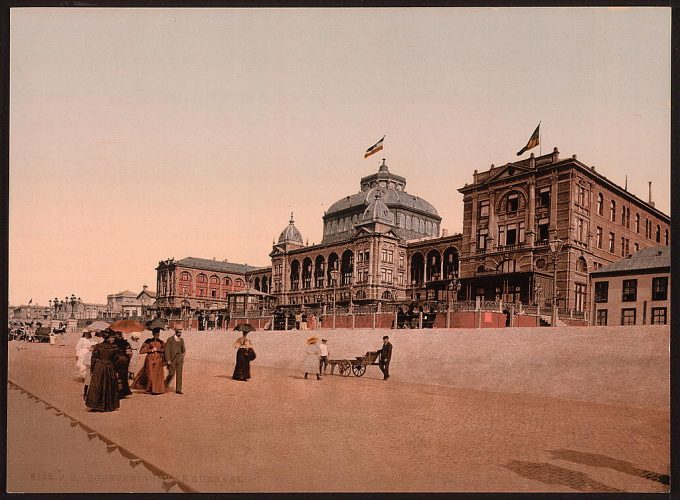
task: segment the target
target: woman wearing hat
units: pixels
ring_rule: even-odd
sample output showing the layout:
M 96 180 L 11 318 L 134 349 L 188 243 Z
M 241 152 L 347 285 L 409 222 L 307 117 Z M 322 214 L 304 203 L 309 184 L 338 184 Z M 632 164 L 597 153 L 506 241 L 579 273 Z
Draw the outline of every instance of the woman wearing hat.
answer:
M 119 408 L 119 400 L 117 378 L 115 363 L 118 350 L 116 346 L 113 342 L 115 338 L 112 332 L 106 331 L 103 334 L 104 342 L 92 346 L 91 363 L 91 378 L 85 401 L 85 404 L 93 411 L 100 411 L 104 412 L 113 411 Z
M 132 388 L 145 390 L 152 394 L 165 394 L 165 377 L 163 368 L 165 364 L 165 358 L 164 354 L 165 348 L 165 343 L 160 338 L 160 326 L 152 329 L 152 338 L 145 340 L 140 349 L 140 354 L 146 354 L 143 368 L 136 374 Z
M 320 369 L 320 362 L 321 350 L 318 344 L 318 337 L 312 336 L 306 340 L 305 357 L 303 361 L 304 378 L 307 379 L 309 373 L 315 373 L 317 380 L 321 380 Z
M 250 361 L 252 357 L 250 351 L 252 350 L 253 346 L 251 342 L 247 337 L 247 333 L 245 330 L 241 337 L 234 342 L 234 346 L 237 350 L 236 357 L 236 363 L 232 377 L 234 380 L 247 381 L 250 379 Z

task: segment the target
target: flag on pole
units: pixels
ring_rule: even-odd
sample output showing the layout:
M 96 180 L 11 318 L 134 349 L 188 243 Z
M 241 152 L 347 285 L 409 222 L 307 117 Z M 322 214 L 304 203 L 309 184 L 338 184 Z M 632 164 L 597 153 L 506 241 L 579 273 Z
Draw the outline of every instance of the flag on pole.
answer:
M 31 298 L 28 303 L 29 306 L 32 302 L 32 298 Z
M 377 152 L 382 150 L 383 148 L 383 142 L 385 137 L 384 135 L 382 139 L 381 139 L 375 144 L 367 149 L 365 153 L 364 158 L 366 158 Z
M 517 157 L 521 155 L 525 152 L 539 145 L 539 137 L 540 122 L 531 136 L 525 147 L 520 150 L 517 154 Z

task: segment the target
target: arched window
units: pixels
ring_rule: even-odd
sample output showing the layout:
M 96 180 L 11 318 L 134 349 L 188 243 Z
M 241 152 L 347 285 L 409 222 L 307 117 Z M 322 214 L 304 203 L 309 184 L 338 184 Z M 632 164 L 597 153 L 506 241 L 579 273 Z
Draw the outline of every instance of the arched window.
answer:
M 425 221 L 422 219 L 420 219 L 419 222 L 419 229 L 420 233 L 425 233 Z
M 199 283 L 207 283 L 207 277 L 205 274 L 201 273 L 196 278 L 196 282 Z
M 235 281 L 235 285 L 237 289 L 243 289 L 244 285 L 244 281 L 240 278 L 237 278 Z
M 210 284 L 217 285 L 219 285 L 220 281 L 218 276 L 214 275 L 213 274 L 210 278 Z
M 405 219 L 405 229 L 406 229 L 410 230 L 412 225 L 412 217 L 409 215 L 407 215 Z
M 669 243 L 669 233 L 668 229 L 665 229 L 665 233 L 664 231 L 665 237 L 665 245 L 668 245 Z
M 384 291 L 382 295 L 382 299 L 387 300 L 391 300 L 391 295 L 390 291 Z
M 255 290 L 260 291 L 260 278 L 258 277 L 256 277 L 254 282 L 254 286 Z
M 616 203 L 613 199 L 610 204 L 610 220 L 613 222 L 615 222 L 616 218 Z
M 398 227 L 405 228 L 406 219 L 404 214 L 403 213 L 399 213 L 398 220 Z
M 223 286 L 227 287 L 231 286 L 232 282 L 232 281 L 229 277 L 225 277 L 224 279 L 223 277 Z
M 656 238 L 655 238 L 657 243 L 660 243 L 661 241 L 661 234 L 660 225 L 657 225 L 656 228 Z
M 597 211 L 598 215 L 602 216 L 603 214 L 603 197 L 602 193 L 598 193 L 597 200 Z
M 635 229 L 636 233 L 639 233 L 640 231 L 640 214 L 638 213 L 636 213 L 635 220 Z
M 191 281 L 191 274 L 185 271 L 180 274 L 180 281 L 183 282 L 187 282 Z
M 579 272 L 583 273 L 587 273 L 587 265 L 586 261 L 583 257 L 579 257 L 579 258 L 576 263 L 576 270 Z

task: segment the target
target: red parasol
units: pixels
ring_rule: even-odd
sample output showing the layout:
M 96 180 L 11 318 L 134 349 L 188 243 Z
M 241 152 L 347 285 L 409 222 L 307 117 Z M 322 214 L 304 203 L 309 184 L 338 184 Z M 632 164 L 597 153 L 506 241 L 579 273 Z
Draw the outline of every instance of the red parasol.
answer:
M 110 330 L 125 333 L 141 332 L 145 330 L 145 326 L 141 323 L 137 321 L 131 320 L 122 320 L 112 323 L 109 327 Z

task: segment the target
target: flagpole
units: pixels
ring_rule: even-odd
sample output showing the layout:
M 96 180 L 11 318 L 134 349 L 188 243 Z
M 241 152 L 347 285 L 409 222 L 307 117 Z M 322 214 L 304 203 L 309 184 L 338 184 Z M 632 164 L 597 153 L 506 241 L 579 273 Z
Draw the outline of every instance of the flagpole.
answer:
M 539 120 L 539 156 L 542 156 L 542 142 L 541 137 L 540 126 L 541 122 Z

